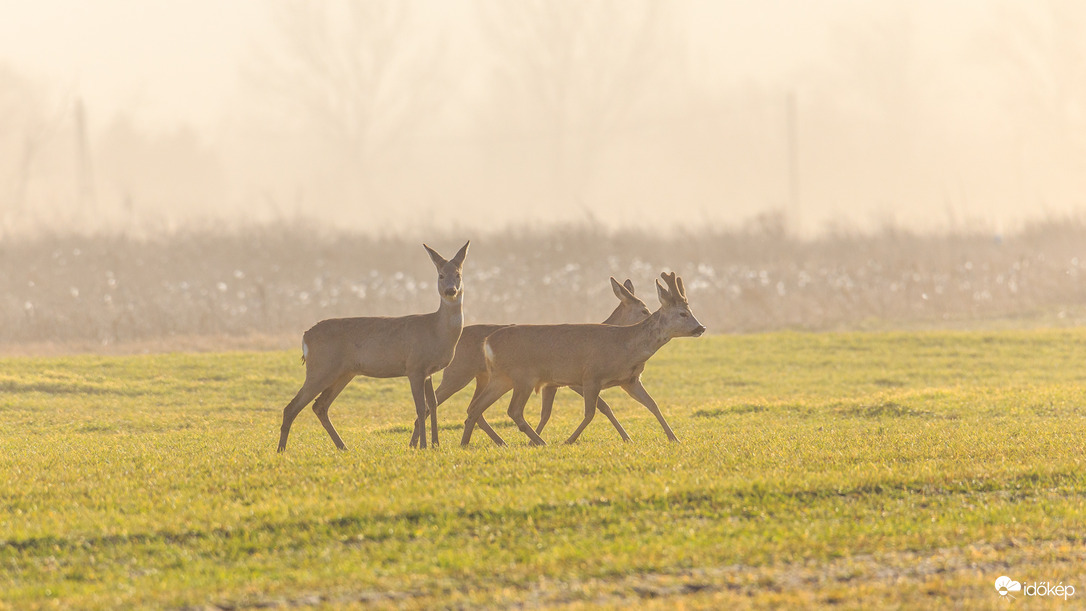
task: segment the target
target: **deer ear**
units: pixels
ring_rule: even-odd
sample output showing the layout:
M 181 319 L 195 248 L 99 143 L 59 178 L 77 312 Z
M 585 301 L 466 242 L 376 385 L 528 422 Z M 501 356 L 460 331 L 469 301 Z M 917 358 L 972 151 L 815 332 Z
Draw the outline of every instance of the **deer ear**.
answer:
M 678 290 L 679 297 L 684 300 L 688 299 L 687 298 L 685 288 L 683 281 L 681 277 L 676 277 L 676 286 Z
M 623 284 L 626 288 L 631 294 L 635 294 L 634 286 L 632 282 L 628 277 L 624 282 Z
M 465 243 L 452 259 L 451 261 L 459 267 L 462 267 L 464 261 L 470 244 L 470 240 Z
M 438 270 L 441 271 L 448 262 L 442 256 L 425 244 L 423 244 L 424 247 Z
M 612 276 L 610 280 L 612 288 L 617 298 L 622 301 L 636 300 L 632 292 L 623 285 L 618 283 L 618 281 Z
M 671 297 L 666 288 L 661 284 L 659 280 L 656 280 L 655 282 L 660 303 L 665 306 L 670 305 L 672 301 Z

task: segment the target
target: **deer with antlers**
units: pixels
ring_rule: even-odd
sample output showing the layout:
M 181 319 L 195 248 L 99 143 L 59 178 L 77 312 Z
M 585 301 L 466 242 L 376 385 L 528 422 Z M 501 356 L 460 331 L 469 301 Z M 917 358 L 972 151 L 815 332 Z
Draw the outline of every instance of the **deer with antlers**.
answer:
M 488 376 L 482 343 L 490 334 L 509 325 L 485 324 L 464 326 L 453 360 L 443 372 L 440 385 L 436 388 L 436 404 L 440 405 L 475 379 L 476 383 L 472 400 L 480 394 L 487 384 Z M 619 302 L 611 314 L 602 324 L 623 326 L 637 323 L 651 315 L 647 305 L 634 294 L 634 286 L 630 278 L 620 284 L 613 276 L 610 280 L 612 289 Z M 540 418 L 534 432 L 541 434 L 551 415 L 558 386 L 546 385 L 541 389 L 542 401 Z M 609 405 L 601 397 L 598 402 L 598 408 L 609 420 L 625 441 L 629 441 L 629 436 L 615 417 Z M 419 434 L 416 430 L 410 445 L 415 446 L 419 440 Z M 479 428 L 486 426 L 482 420 Z
M 337 447 L 342 451 L 347 448 L 327 416 L 330 405 L 353 378 L 359 375 L 382 378 L 407 376 L 415 404 L 415 434 L 419 436 L 419 447 L 426 448 L 425 419 L 428 413 L 431 417 L 433 446 L 438 444 L 437 407 L 431 376 L 446 367 L 453 359 L 455 349 L 463 328 L 463 299 L 462 268 L 470 241 L 449 261 L 428 246 L 423 245 L 437 269 L 440 303 L 436 312 L 398 317 L 366 317 L 331 319 L 321 321 L 304 333 L 302 346 L 306 377 L 302 387 L 284 410 L 278 452 L 284 451 L 292 422 L 314 397 L 313 410 Z
M 549 385 L 574 387 L 584 396 L 585 413 L 582 422 L 565 443 L 574 443 L 594 416 L 600 391 L 617 385 L 654 414 L 670 441 L 678 441 L 654 400 L 641 383 L 640 376 L 648 359 L 673 338 L 685 336 L 698 337 L 706 330 L 690 311 L 682 279 L 667 273 L 660 275 L 668 287 L 656 282 L 660 308 L 641 322 L 627 326 L 612 326 L 600 324 L 518 325 L 498 329 L 483 341 L 489 380 L 483 391 L 471 400 L 461 443 L 468 446 L 474 427 L 478 424 L 498 446 L 505 442 L 484 422 L 483 412 L 500 397 L 513 390 L 507 413 L 534 445 L 545 445 L 544 440 L 528 425 L 523 416 L 525 405 L 532 391 Z

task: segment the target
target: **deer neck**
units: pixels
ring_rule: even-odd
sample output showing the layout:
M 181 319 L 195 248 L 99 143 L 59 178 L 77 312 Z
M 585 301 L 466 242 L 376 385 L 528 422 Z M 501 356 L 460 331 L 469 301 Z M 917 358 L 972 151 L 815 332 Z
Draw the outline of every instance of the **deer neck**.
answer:
M 443 298 L 440 298 L 439 308 L 436 314 L 439 328 L 439 331 L 445 331 L 459 339 L 463 326 L 463 295 L 462 291 L 460 295 L 454 302 L 450 302 Z
M 615 325 L 619 318 L 621 306 L 616 308 L 606 320 L 604 320 L 602 324 Z
M 642 321 L 634 325 L 622 328 L 629 329 L 629 335 L 626 343 L 627 353 L 643 362 L 648 360 L 652 356 L 661 348 L 670 341 L 671 337 L 663 327 L 661 313 L 657 311 Z

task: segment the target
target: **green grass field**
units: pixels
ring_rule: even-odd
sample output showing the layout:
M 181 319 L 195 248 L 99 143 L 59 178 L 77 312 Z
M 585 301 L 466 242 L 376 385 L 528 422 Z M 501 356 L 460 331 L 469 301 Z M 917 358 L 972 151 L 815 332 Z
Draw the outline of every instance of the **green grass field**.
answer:
M 497 403 L 486 415 L 511 446 L 497 449 L 478 431 L 468 449 L 458 445 L 470 387 L 441 407 L 442 446 L 422 452 L 407 449 L 413 410 L 406 380 L 355 379 L 330 412 L 350 451 L 338 452 L 309 409 L 298 417 L 285 455 L 275 453 L 282 410 L 305 377 L 297 352 L 2 359 L 0 375 L 0 608 L 259 607 L 380 605 L 406 607 L 637 606 L 731 608 L 837 604 L 846 607 L 1065 607 L 1086 595 L 1086 329 L 1063 330 L 828 334 L 785 333 L 675 340 L 651 360 L 643 378 L 682 442 L 669 445 L 652 415 L 615 388 L 603 393 L 634 440 L 626 445 L 600 414 L 575 446 L 560 445 L 582 416 L 576 395 L 562 390 L 544 437 L 554 445 L 531 449 Z M 1074 585 L 1075 597 L 1002 601 L 993 584 L 1003 574 L 1021 582 Z

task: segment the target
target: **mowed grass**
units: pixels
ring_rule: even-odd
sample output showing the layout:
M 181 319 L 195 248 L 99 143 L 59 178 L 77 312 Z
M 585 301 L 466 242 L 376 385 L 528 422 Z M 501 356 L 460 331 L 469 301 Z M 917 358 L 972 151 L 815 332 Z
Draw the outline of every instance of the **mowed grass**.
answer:
M 634 440 L 625 444 L 600 414 L 575 446 L 561 445 L 584 412 L 575 394 L 562 390 L 544 437 L 553 445 L 533 449 L 505 416 L 506 397 L 486 414 L 510 445 L 499 449 L 477 430 L 470 448 L 458 446 L 470 387 L 441 407 L 442 446 L 422 452 L 408 449 L 413 409 L 406 380 L 356 379 L 332 406 L 331 417 L 351 450 L 339 453 L 309 409 L 298 416 L 285 455 L 275 454 L 282 411 L 305 375 L 296 352 L 0 359 L 0 608 L 249 607 L 289 606 L 510 607 L 547 605 L 718 608 L 826 605 L 869 608 L 1006 605 L 993 588 L 996 577 L 1075 586 L 1074 599 L 1033 599 L 1030 606 L 1065 606 L 1086 596 L 1086 329 L 1020 331 L 815 334 L 787 333 L 674 340 L 651 360 L 643 377 L 682 442 L 668 443 L 652 415 L 617 389 L 603 393 Z M 538 415 L 538 396 L 527 413 Z

